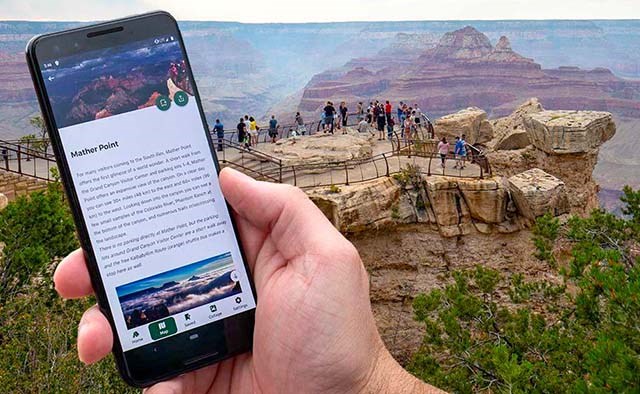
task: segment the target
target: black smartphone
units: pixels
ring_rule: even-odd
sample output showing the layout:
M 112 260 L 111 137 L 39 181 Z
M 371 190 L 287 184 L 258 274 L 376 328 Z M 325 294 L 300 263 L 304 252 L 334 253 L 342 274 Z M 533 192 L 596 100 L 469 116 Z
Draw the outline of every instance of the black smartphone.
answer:
M 218 182 L 219 167 L 183 41 L 176 21 L 167 13 L 155 12 L 76 29 L 34 37 L 27 46 L 27 59 L 63 182 L 75 220 L 100 309 L 107 316 L 114 333 L 114 355 L 123 378 L 132 386 L 143 387 L 251 350 L 256 302 L 256 295 L 251 276 L 238 240 L 236 229 Z

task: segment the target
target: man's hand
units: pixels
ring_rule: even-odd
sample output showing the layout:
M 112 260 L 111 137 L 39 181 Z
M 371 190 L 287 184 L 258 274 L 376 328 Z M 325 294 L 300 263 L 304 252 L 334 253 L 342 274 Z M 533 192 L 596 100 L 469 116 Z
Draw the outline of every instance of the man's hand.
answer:
M 156 385 L 148 389 L 147 393 L 294 393 L 427 392 L 434 390 L 407 374 L 393 359 L 383 345 L 376 328 L 369 299 L 368 277 L 355 247 L 337 231 L 301 190 L 290 186 L 256 181 L 236 171 L 225 169 L 220 173 L 220 183 L 226 198 L 233 209 L 246 257 L 254 277 L 258 296 L 253 352 L 199 370 Z M 78 356 L 86 365 L 100 360 L 111 351 L 113 341 L 112 332 L 105 317 L 94 307 L 86 311 L 80 322 L 78 336 Z M 83 297 L 93 293 L 82 252 L 78 250 L 67 257 L 57 268 L 54 278 L 57 291 L 65 298 Z

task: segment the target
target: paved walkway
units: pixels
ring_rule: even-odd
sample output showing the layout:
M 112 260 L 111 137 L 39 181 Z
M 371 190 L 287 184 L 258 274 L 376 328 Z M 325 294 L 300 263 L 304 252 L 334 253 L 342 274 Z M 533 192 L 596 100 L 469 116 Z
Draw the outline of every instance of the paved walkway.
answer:
M 399 172 L 409 164 L 419 166 L 423 174 L 459 177 L 470 177 L 477 178 L 481 176 L 481 171 L 478 165 L 468 163 L 463 170 L 453 168 L 455 164 L 453 159 L 448 159 L 444 170 L 440 165 L 440 159 L 411 156 L 413 157 L 392 154 L 393 147 L 390 141 L 380 141 L 374 140 L 372 159 L 364 159 L 361 163 L 339 164 L 321 164 L 311 167 L 280 167 L 277 162 L 268 158 L 278 156 L 274 151 L 274 145 L 268 142 L 261 142 L 248 153 L 232 147 L 226 147 L 223 152 L 217 152 L 221 165 L 235 167 L 251 176 L 277 182 L 287 183 L 304 188 L 333 185 L 343 185 L 370 180 Z M 24 175 L 31 176 L 35 175 L 44 179 L 48 179 L 50 175 L 50 168 L 55 167 L 55 162 L 39 158 L 28 160 L 24 158 L 20 162 L 21 170 Z M 10 155 L 8 162 L 9 170 L 18 171 L 18 160 Z M 1 167 L 6 166 L 3 160 Z M 297 138 L 310 138 L 302 136 Z
M 323 165 L 305 169 L 298 167 L 283 167 L 282 171 L 276 163 L 258 159 L 253 154 L 241 152 L 232 148 L 226 148 L 224 154 L 218 153 L 222 166 L 232 166 L 237 163 L 236 169 L 243 170 L 254 177 L 259 173 L 267 175 L 272 178 L 266 180 L 279 181 L 305 188 L 333 185 L 341 185 L 375 179 L 380 177 L 399 172 L 409 164 L 419 166 L 423 174 L 457 177 L 479 178 L 482 174 L 479 165 L 468 163 L 463 170 L 453 168 L 455 164 L 453 159 L 447 160 L 445 169 L 441 167 L 439 158 L 411 157 L 391 154 L 393 148 L 391 142 L 374 140 L 373 160 L 366 160 L 359 164 L 343 165 L 337 166 Z M 273 144 L 267 142 L 259 144 L 251 150 L 265 153 L 271 156 L 278 156 L 273 151 Z

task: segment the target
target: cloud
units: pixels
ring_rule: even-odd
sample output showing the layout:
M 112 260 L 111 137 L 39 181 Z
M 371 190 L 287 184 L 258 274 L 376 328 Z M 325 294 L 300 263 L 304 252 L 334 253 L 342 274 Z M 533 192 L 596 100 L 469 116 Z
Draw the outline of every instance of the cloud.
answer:
M 60 20 L 75 21 L 102 20 L 159 9 L 167 10 L 181 20 L 197 20 L 259 22 L 305 22 L 409 20 L 438 20 L 555 19 L 621 19 L 640 18 L 640 8 L 635 0 L 616 0 L 607 2 L 605 8 L 601 0 L 540 0 L 533 2 L 526 0 L 458 0 L 454 2 L 447 0 L 428 1 L 422 0 L 317 0 L 312 2 L 307 0 L 238 0 L 232 1 L 188 0 L 97 0 L 89 2 L 85 0 L 64 0 L 43 2 L 35 0 L 0 0 L 1 14 L 0 18 L 34 20 Z

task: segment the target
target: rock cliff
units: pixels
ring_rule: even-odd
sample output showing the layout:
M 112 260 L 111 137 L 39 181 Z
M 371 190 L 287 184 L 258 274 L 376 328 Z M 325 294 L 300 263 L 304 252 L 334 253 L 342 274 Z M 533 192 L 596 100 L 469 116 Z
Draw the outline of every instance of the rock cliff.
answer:
M 593 178 L 593 171 L 596 165 L 600 147 L 616 134 L 616 125 L 610 113 L 595 111 L 554 111 L 544 110 L 538 99 L 530 99 L 509 116 L 493 122 L 497 137 L 488 143 L 487 156 L 494 174 L 509 177 L 532 168 L 538 168 L 558 178 L 565 184 L 570 211 L 574 213 L 584 214 L 598 207 L 598 186 Z
M 485 112 L 474 107 L 445 117 L 445 122 L 436 123 L 436 132 L 442 135 L 466 133 L 471 136 L 480 136 L 481 125 L 492 130 L 492 138 L 483 145 L 492 168 L 492 176 L 480 179 L 420 175 L 407 169 L 397 176 L 334 188 L 321 188 L 307 191 L 310 197 L 341 232 L 345 233 L 358 249 L 371 278 L 371 299 L 378 326 L 384 341 L 398 360 L 405 364 L 420 344 L 424 330 L 413 318 L 411 303 L 416 294 L 445 286 L 444 274 L 453 270 L 469 269 L 479 264 L 498 270 L 506 277 L 521 273 L 525 279 L 560 284 L 563 280 L 544 263 L 534 257 L 535 251 L 530 228 L 536 218 L 548 212 L 560 217 L 567 213 L 582 214 L 597 206 L 597 186 L 591 175 L 596 164 L 599 146 L 615 134 L 615 124 L 608 113 L 588 111 L 546 111 L 538 99 L 531 98 L 508 117 L 491 121 L 487 120 Z M 507 296 L 499 295 L 495 302 L 508 302 Z M 477 142 L 488 139 L 474 137 Z

